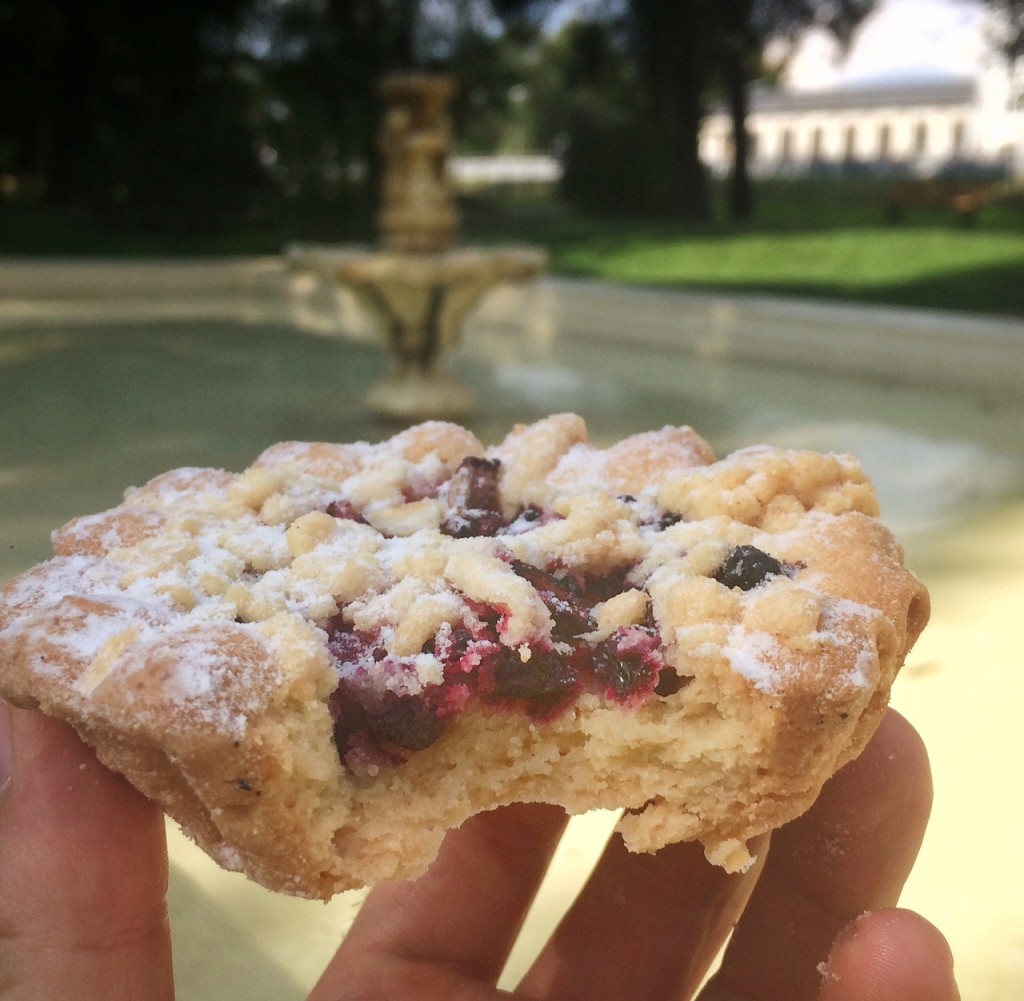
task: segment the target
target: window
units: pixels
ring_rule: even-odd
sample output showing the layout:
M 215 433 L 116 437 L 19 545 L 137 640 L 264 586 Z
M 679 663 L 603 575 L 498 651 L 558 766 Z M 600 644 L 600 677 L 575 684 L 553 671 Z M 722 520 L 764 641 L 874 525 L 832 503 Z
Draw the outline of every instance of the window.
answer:
M 878 159 L 885 160 L 890 157 L 891 149 L 891 127 L 888 123 L 880 126 L 878 133 Z
M 952 130 L 951 143 L 951 151 L 953 158 L 961 158 L 965 152 L 966 126 L 964 121 L 961 120 L 954 123 Z
M 782 131 L 780 149 L 780 159 L 784 162 L 791 162 L 793 155 L 793 132 L 791 128 L 787 128 Z
M 856 155 L 856 141 L 857 137 L 856 126 L 851 125 L 846 127 L 844 134 L 844 157 L 849 160 L 855 159 Z
M 811 155 L 813 160 L 820 160 L 822 156 L 823 142 L 823 131 L 821 127 L 816 127 L 812 133 Z
M 915 126 L 913 140 L 913 148 L 915 153 L 919 155 L 924 154 L 927 149 L 928 133 L 927 124 L 924 122 L 920 122 Z

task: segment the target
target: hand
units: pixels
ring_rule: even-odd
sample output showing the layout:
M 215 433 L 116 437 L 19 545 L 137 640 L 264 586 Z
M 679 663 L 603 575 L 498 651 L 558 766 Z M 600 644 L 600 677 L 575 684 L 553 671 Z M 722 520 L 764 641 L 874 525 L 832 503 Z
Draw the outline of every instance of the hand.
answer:
M 923 918 L 894 906 L 923 836 L 931 795 L 926 753 L 913 729 L 891 712 L 865 753 L 830 782 L 812 810 L 759 845 L 760 862 L 746 874 L 731 877 L 708 865 L 696 845 L 675 845 L 652 856 L 630 855 L 614 837 L 590 881 L 512 997 L 558 1001 L 682 1001 L 691 997 L 732 926 L 737 926 L 720 970 L 699 995 L 700 1001 L 953 1001 L 959 999 L 946 940 Z M 0 767 L 13 764 L 13 775 L 0 795 L 0 1001 L 74 996 L 79 1001 L 169 1001 L 174 997 L 165 902 L 167 864 L 161 811 L 102 767 L 67 727 L 34 713 L 9 710 L 10 749 L 0 738 Z M 493 1001 L 504 996 L 494 986 L 566 821 L 559 809 L 533 805 L 512 807 L 475 818 L 447 839 L 439 859 L 423 879 L 376 888 L 309 1001 Z

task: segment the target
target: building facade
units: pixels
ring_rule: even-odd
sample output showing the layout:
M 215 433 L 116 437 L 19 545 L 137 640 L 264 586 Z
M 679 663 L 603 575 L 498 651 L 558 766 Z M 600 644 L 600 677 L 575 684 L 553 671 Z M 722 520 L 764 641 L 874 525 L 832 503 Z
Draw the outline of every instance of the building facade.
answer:
M 866 171 L 927 177 L 947 172 L 982 171 L 1024 177 L 1024 88 L 1014 86 L 1012 76 L 1005 68 L 995 67 L 974 77 L 944 77 L 830 89 L 797 91 L 754 86 L 747 125 L 751 140 L 750 172 L 756 176 L 798 176 L 816 172 Z M 732 123 L 724 109 L 717 109 L 706 117 L 700 139 L 701 159 L 718 175 L 730 171 L 732 158 Z

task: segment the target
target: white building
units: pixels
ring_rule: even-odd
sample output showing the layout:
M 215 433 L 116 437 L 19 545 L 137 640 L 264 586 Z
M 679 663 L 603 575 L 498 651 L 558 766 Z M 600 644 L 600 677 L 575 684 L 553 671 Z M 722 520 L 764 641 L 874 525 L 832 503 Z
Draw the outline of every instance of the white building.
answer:
M 1014 93 L 1008 82 L 981 78 L 946 77 L 914 82 L 852 86 L 811 91 L 788 91 L 754 87 L 748 124 L 751 141 L 750 173 L 757 175 L 797 175 L 834 166 L 866 165 L 881 172 L 896 170 L 929 177 L 951 164 L 1004 168 L 1013 175 L 1024 175 L 1024 93 Z M 706 118 L 700 140 L 701 159 L 716 173 L 726 173 L 731 167 L 732 125 L 726 112 L 717 110 Z
M 783 88 L 754 87 L 748 124 L 752 140 L 751 172 L 760 175 L 796 174 L 854 164 L 881 172 L 898 171 L 927 176 L 951 163 L 1001 166 L 1017 176 L 1024 175 L 1024 65 L 1014 75 L 989 43 L 991 22 L 984 6 L 967 0 L 884 0 L 861 28 L 849 52 L 843 54 L 825 34 L 810 32 L 789 56 L 789 74 Z M 701 157 L 717 173 L 731 167 L 731 124 L 725 111 L 717 108 L 705 121 L 701 137 Z

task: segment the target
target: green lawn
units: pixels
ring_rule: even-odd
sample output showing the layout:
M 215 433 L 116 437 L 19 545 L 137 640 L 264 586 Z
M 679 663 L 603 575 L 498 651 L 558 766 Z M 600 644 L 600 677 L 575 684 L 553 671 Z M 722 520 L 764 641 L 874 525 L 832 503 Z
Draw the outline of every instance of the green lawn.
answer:
M 648 234 L 571 241 L 553 248 L 554 268 L 558 272 L 620 282 L 836 298 L 927 307 L 1024 315 L 1024 235 L 1008 232 L 969 232 L 935 226 L 900 229 L 878 226 L 822 232 L 753 232 L 697 236 Z
M 555 273 L 633 284 L 839 299 L 906 306 L 1024 316 L 1024 207 L 1020 203 L 984 207 L 974 224 L 967 227 L 946 210 L 911 210 L 900 225 L 883 222 L 879 186 L 830 183 L 776 185 L 762 190 L 757 218 L 744 226 L 720 223 L 701 227 L 579 219 L 553 204 L 519 202 L 499 209 L 477 206 L 469 214 L 467 230 L 482 239 L 511 238 L 537 241 L 550 248 Z

